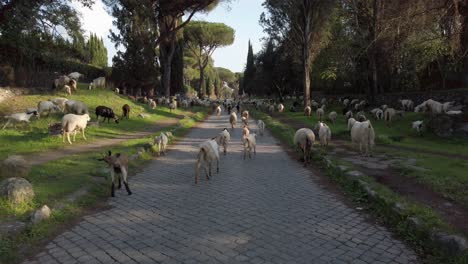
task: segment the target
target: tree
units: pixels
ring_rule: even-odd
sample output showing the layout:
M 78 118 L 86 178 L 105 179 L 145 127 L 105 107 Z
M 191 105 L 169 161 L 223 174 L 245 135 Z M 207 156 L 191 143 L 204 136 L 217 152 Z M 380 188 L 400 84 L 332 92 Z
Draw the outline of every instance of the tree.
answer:
M 261 16 L 260 22 L 264 26 L 265 30 L 273 39 L 282 41 L 290 37 L 301 49 L 302 73 L 303 75 L 302 82 L 304 93 L 304 105 L 310 105 L 310 74 L 314 60 L 322 48 L 327 44 L 328 34 L 328 25 L 329 19 L 335 5 L 335 1 L 331 0 L 327 1 L 319 0 L 266 0 L 263 5 L 267 9 L 268 17 L 264 12 Z
M 255 59 L 253 52 L 253 48 L 249 39 L 248 46 L 248 50 L 246 67 L 244 72 L 243 85 L 242 84 L 243 89 L 242 92 L 245 92 L 249 94 L 249 95 L 254 93 L 253 89 L 254 85 L 255 73 L 256 72 L 254 63 Z
M 187 46 L 190 52 L 197 60 L 198 67 L 200 72 L 199 87 L 200 94 L 203 95 L 202 87 L 204 82 L 204 71 L 209 62 L 210 57 L 217 48 L 232 44 L 234 40 L 234 29 L 222 23 L 213 23 L 201 21 L 193 21 L 188 24 L 184 30 L 184 37 Z

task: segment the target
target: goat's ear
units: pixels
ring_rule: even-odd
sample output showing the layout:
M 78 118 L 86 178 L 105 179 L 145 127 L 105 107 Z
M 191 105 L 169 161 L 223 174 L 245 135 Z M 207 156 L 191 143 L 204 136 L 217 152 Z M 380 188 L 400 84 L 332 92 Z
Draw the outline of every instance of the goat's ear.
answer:
M 111 156 L 112 154 L 110 150 L 108 152 L 108 156 Z

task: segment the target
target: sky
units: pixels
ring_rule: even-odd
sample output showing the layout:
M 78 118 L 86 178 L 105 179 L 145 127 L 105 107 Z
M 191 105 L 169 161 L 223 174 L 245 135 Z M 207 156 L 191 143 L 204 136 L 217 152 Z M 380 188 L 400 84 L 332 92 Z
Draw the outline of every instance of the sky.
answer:
M 213 55 L 215 66 L 227 68 L 234 72 L 240 72 L 244 70 L 247 54 L 249 38 L 253 47 L 254 53 L 257 53 L 261 48 L 261 38 L 265 36 L 258 22 L 263 9 L 261 4 L 264 0 L 232 0 L 230 4 L 221 4 L 214 10 L 207 14 L 198 14 L 194 16 L 193 20 L 202 20 L 212 22 L 222 22 L 235 29 L 235 42 L 230 46 L 217 49 Z M 112 24 L 113 18 L 106 11 L 103 4 L 100 0 L 96 0 L 94 5 L 91 9 L 84 7 L 77 3 L 71 4 L 76 7 L 82 16 L 82 25 L 87 34 L 91 31 L 104 39 L 104 43 L 108 51 L 108 64 L 112 66 L 112 58 L 116 52 L 114 45 L 108 37 L 110 29 L 118 31 Z

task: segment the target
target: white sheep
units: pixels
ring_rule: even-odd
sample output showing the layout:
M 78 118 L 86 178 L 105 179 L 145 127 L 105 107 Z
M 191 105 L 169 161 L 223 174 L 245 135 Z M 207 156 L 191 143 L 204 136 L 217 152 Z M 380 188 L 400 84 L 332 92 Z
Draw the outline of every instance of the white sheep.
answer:
M 117 86 L 114 90 L 114 91 L 116 94 L 120 94 L 120 90 Z
M 384 114 L 383 110 L 379 108 L 374 108 L 376 109 L 371 110 L 371 113 L 375 116 L 376 120 L 382 120 L 384 115 Z
M 414 102 L 412 100 L 408 99 L 401 99 L 403 100 L 399 100 L 399 102 L 403 110 L 408 111 L 409 111 L 413 110 L 414 106 Z
M 444 108 L 450 107 L 448 106 L 451 104 L 447 104 L 445 105 L 439 102 L 430 99 L 425 101 L 419 105 L 415 107 L 414 111 L 417 112 L 425 112 L 429 111 L 433 114 L 440 114 L 444 112 Z
M 200 145 L 199 151 L 197 159 L 195 177 L 195 184 L 199 183 L 198 182 L 200 170 L 203 167 L 206 175 L 206 179 L 209 180 L 212 175 L 211 168 L 212 162 L 216 161 L 216 165 L 217 173 L 219 173 L 219 146 L 215 140 L 207 140 Z M 208 166 L 208 171 L 207 169 Z
M 380 108 L 384 111 L 389 107 L 385 104 L 383 106 L 382 104 Z
M 361 154 L 368 155 L 370 151 L 375 144 L 374 142 L 375 136 L 374 130 L 369 120 L 362 122 L 360 122 L 356 121 L 353 125 L 351 129 L 351 139 L 352 143 L 356 144 L 359 146 L 359 150 Z M 363 145 L 365 149 L 364 153 L 362 149 Z
M 89 82 L 88 89 L 88 90 L 92 90 L 94 85 L 93 85 L 92 81 L 90 84 Z
M 348 99 L 344 99 L 343 102 L 343 104 L 346 108 L 349 104 L 350 100 Z
M 165 156 L 166 154 L 166 148 L 169 140 L 168 136 L 164 133 L 161 133 L 160 136 L 156 136 L 154 139 L 154 145 L 157 145 L 158 147 L 158 154 L 160 157 L 162 152 Z
M 310 163 L 312 149 L 315 139 L 315 135 L 311 129 L 306 128 L 302 128 L 298 130 L 297 130 L 294 136 L 294 145 L 298 146 L 301 151 L 302 151 L 303 155 L 304 162 L 304 166 L 306 166 L 309 161 Z
M 350 110 L 346 112 L 345 115 L 345 120 L 349 120 L 348 119 L 353 117 L 353 112 Z
M 254 155 L 256 155 L 256 134 L 254 133 L 252 133 L 245 137 L 244 136 L 242 141 L 244 149 L 244 154 L 243 158 L 245 161 L 246 157 L 247 153 L 248 153 L 250 159 L 251 157 L 251 153 L 253 149 Z
M 84 103 L 80 101 L 69 100 L 65 102 L 65 108 L 64 112 L 67 113 L 72 113 L 77 115 L 88 114 L 89 114 L 89 112 L 88 108 L 85 103 Z
M 335 124 L 337 116 L 337 112 L 333 111 L 329 113 L 328 118 L 333 124 Z
M 324 116 L 325 112 L 323 108 L 325 106 L 320 107 L 322 108 L 317 109 L 316 113 L 319 120 L 319 121 L 323 121 L 322 120 Z
M 241 119 L 242 123 L 247 126 L 248 126 L 248 119 L 244 116 L 242 116 Z
M 361 111 L 357 113 L 356 116 L 356 120 L 360 121 L 361 122 L 362 122 L 367 120 L 367 118 L 364 113 L 364 112 Z
M 312 112 L 312 110 L 310 106 L 306 106 L 304 110 L 304 114 L 305 116 L 310 117 Z
M 171 102 L 173 103 L 169 103 L 169 108 L 171 113 L 173 109 L 174 111 L 176 108 L 176 102 Z
M 319 135 L 320 145 L 323 146 L 328 146 L 329 143 L 331 139 L 331 132 L 330 128 L 325 124 L 326 123 L 320 122 Z
M 68 77 L 73 79 L 78 80 L 85 75 L 78 72 L 73 72 L 69 74 L 68 73 Z
M 259 133 L 262 137 L 264 134 L 265 127 L 265 123 L 261 120 L 258 120 L 257 123 L 258 128 L 259 132 Z
M 446 102 L 442 104 L 442 108 L 443 112 L 448 112 L 452 107 L 454 102 Z
M 69 85 L 65 85 L 64 84 L 63 89 L 66 94 L 71 95 L 72 93 L 72 89 Z
M 148 104 L 148 105 L 151 109 L 155 109 L 157 106 L 156 102 L 152 99 L 149 99 Z
M 423 122 L 422 120 L 419 120 L 412 122 L 412 127 L 417 133 L 421 135 L 422 133 Z
M 219 146 L 223 146 L 223 151 L 225 156 L 227 153 L 227 151 L 228 145 L 230 141 L 230 134 L 227 129 L 228 128 L 224 128 L 223 131 L 218 134 L 215 138 L 216 141 Z
M 348 130 L 349 132 L 356 121 L 356 119 L 355 119 L 351 117 L 352 118 L 349 118 L 347 122 L 348 122 L 347 125 Z
M 88 114 L 80 115 L 71 114 L 67 114 L 63 116 L 62 121 L 63 137 L 63 141 L 65 144 L 65 135 L 70 145 L 71 144 L 73 143 L 70 141 L 70 133 L 74 131 L 73 141 L 77 140 L 76 139 L 76 134 L 78 130 L 81 130 L 83 138 L 84 139 L 86 140 L 85 133 L 85 129 L 87 125 L 87 122 L 91 120 L 89 115 Z
M 387 108 L 384 113 L 384 118 L 387 124 L 388 125 L 389 125 L 394 117 L 394 116 L 399 115 L 400 117 L 404 117 L 403 116 L 404 111 L 395 110 L 394 108 Z
M 237 119 L 237 115 L 233 110 L 230 115 L 230 120 L 231 128 L 234 129 L 235 124 L 236 126 Z
M 221 115 L 222 110 L 220 106 L 217 106 L 215 110 L 216 115 L 219 116 Z
M 280 103 L 277 107 L 278 111 L 278 112 L 282 113 L 284 110 L 284 105 Z
M 67 98 L 59 97 L 57 98 L 47 100 L 50 101 L 59 107 L 62 112 L 65 110 L 65 105 L 68 100 Z
M 248 121 L 249 117 L 249 112 L 246 110 L 245 109 L 242 113 L 242 117 L 245 117 Z
M 9 124 L 13 122 L 15 127 L 16 127 L 16 123 L 22 123 L 22 122 L 26 123 L 30 123 L 30 119 L 33 115 L 37 116 L 39 114 L 35 111 L 31 112 L 23 113 L 16 113 L 9 115 L 3 117 L 6 119 L 7 119 L 7 121 L 3 127 L 2 130 L 4 130 Z
M 40 101 L 37 106 L 39 117 L 45 113 L 47 117 L 50 113 L 59 112 L 61 109 L 59 107 L 52 102 L 50 101 Z

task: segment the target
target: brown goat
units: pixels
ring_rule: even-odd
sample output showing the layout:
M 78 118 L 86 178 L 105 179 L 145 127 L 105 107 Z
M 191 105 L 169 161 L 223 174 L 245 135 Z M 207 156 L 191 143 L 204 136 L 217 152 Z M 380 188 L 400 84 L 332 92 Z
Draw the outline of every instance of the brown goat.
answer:
M 130 107 L 128 104 L 124 104 L 126 105 L 123 105 L 122 109 L 123 113 L 122 115 L 122 119 L 124 118 L 129 119 Z
M 111 187 L 111 196 L 115 198 L 115 173 L 121 174 L 121 177 L 118 177 L 118 183 L 119 183 L 118 187 L 120 190 L 121 186 L 121 181 L 123 177 L 124 184 L 128 195 L 131 195 L 132 193 L 129 188 L 127 178 L 128 174 L 128 158 L 126 155 L 118 153 L 114 156 L 113 157 L 111 151 L 108 151 L 108 155 L 103 158 L 98 160 L 104 161 L 109 165 L 112 184 Z

